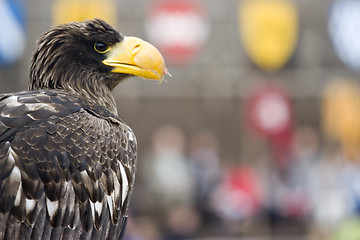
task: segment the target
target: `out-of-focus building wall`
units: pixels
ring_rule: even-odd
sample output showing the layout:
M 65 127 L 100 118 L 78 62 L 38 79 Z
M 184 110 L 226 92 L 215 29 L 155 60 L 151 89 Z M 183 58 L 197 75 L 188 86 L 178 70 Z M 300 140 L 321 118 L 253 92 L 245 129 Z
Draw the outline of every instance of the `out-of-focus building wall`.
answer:
M 296 1 L 299 11 L 300 29 L 297 50 L 290 63 L 282 70 L 273 74 L 265 73 L 255 67 L 246 55 L 239 37 L 238 28 L 238 1 L 226 1 L 204 0 L 202 2 L 206 8 L 210 25 L 209 37 L 202 50 L 190 65 L 183 67 L 168 67 L 173 77 L 167 77 L 168 83 L 158 85 L 150 81 L 142 81 L 138 79 L 131 79 L 123 83 L 114 90 L 115 97 L 122 100 L 118 102 L 119 109 L 125 119 L 136 123 L 138 116 L 145 117 L 144 111 L 153 112 L 153 116 L 148 116 L 148 129 L 163 121 L 176 121 L 190 132 L 200 126 L 204 126 L 204 121 L 199 120 L 200 124 L 189 124 L 189 115 L 195 116 L 194 113 L 203 116 L 208 128 L 218 129 L 219 134 L 226 136 L 224 147 L 233 146 L 226 150 L 236 154 L 240 144 L 234 143 L 242 140 L 240 127 L 237 119 L 241 101 L 255 83 L 261 81 L 271 81 L 280 82 L 290 90 L 295 99 L 297 122 L 301 124 L 318 124 L 319 112 L 317 101 L 321 95 L 325 84 L 335 76 L 341 75 L 357 77 L 355 73 L 343 66 L 335 55 L 327 33 L 327 19 L 328 9 L 331 1 L 327 0 L 315 1 Z M 55 1 L 33 0 L 27 0 L 27 44 L 25 53 L 17 64 L 9 68 L 0 68 L 1 92 L 18 91 L 26 88 L 30 58 L 37 38 L 52 26 L 52 8 Z M 123 0 L 117 1 L 118 15 L 118 29 L 126 35 L 134 35 L 147 39 L 144 28 L 145 17 L 152 1 L 142 0 Z M 171 109 L 171 103 L 177 104 L 176 112 L 184 111 L 183 115 L 167 111 L 168 120 L 161 119 L 155 114 L 159 109 L 167 106 Z M 143 102 L 156 102 L 144 108 Z M 189 109 L 188 105 L 194 106 Z

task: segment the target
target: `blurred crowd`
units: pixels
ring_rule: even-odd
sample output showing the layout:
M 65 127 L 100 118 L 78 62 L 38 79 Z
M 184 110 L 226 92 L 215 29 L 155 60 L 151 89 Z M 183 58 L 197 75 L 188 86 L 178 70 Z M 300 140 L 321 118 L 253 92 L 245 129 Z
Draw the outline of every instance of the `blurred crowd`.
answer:
M 291 146 L 291 153 L 285 164 L 278 164 L 268 154 L 244 163 L 239 158 L 231 164 L 222 161 L 221 145 L 215 135 L 208 131 L 199 132 L 187 138 L 181 128 L 173 125 L 163 125 L 153 133 L 151 147 L 145 156 L 140 157 L 136 186 L 132 202 L 126 240 L 185 239 L 203 238 L 211 236 L 238 236 L 290 234 L 298 234 L 309 237 L 306 239 L 329 239 L 334 240 L 359 239 L 359 232 L 357 216 L 360 210 L 360 186 L 360 162 L 346 160 L 339 145 L 332 143 L 322 143 L 318 133 L 313 127 L 301 127 L 296 129 Z

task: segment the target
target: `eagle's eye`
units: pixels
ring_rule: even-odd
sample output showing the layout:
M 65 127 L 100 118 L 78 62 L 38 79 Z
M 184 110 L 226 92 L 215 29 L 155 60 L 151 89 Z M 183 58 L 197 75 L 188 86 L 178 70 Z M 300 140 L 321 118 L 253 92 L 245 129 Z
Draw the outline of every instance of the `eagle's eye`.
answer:
M 108 44 L 101 42 L 96 42 L 94 45 L 94 49 L 98 52 L 102 54 L 103 54 L 110 50 L 110 46 Z

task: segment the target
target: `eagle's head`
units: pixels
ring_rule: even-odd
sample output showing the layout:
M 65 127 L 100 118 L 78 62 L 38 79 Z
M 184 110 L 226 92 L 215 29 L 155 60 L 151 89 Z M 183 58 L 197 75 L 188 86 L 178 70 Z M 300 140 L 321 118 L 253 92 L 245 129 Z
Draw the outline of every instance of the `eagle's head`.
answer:
M 44 89 L 62 89 L 84 95 L 86 97 L 95 98 L 100 95 L 105 95 L 109 92 L 121 81 L 129 76 L 134 75 L 144 78 L 150 79 L 161 80 L 166 72 L 164 61 L 158 50 L 150 44 L 138 38 L 124 36 L 102 20 L 97 19 L 81 22 L 74 22 L 56 27 L 43 34 L 37 42 L 37 47 L 33 55 L 31 64 L 30 73 L 29 90 Z

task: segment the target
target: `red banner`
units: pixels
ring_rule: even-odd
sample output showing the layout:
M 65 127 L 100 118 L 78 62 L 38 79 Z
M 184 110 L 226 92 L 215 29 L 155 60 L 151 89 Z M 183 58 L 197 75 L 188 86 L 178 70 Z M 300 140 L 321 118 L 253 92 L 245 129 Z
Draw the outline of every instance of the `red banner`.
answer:
M 181 65 L 190 63 L 194 58 L 207 40 L 209 28 L 204 6 L 197 1 L 190 1 L 184 0 L 180 1 L 176 0 L 170 1 L 158 1 L 153 3 L 150 7 L 145 25 L 145 29 L 150 39 L 149 40 L 157 46 L 164 55 L 167 62 L 171 64 Z
M 252 93 L 247 100 L 245 113 L 247 118 L 247 122 L 252 130 L 268 139 L 272 150 L 273 156 L 277 162 L 281 165 L 289 160 L 290 156 L 290 145 L 292 137 L 293 127 L 293 106 L 289 94 L 282 88 L 273 84 L 266 84 L 256 89 Z

